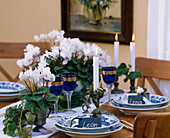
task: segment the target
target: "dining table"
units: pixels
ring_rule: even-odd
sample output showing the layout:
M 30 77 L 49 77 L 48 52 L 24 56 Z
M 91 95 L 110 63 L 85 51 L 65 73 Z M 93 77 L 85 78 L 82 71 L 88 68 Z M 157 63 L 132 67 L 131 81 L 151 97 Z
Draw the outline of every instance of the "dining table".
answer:
M 135 119 L 136 115 L 126 115 L 123 113 L 119 111 L 120 110 L 109 105 L 103 105 L 100 107 L 102 110 L 106 110 L 111 112 L 120 120 L 124 120 L 132 124 L 133 124 Z M 124 128 L 119 131 L 113 133 L 109 136 L 106 138 L 133 138 L 133 132 L 131 130 Z M 69 138 L 71 137 L 67 135 L 63 132 L 60 131 L 56 133 L 49 137 L 50 138 Z M 0 101 L 0 108 L 2 108 L 13 103 L 17 102 L 19 100 L 15 100 L 13 101 L 8 102 L 2 101 Z M 170 112 L 170 106 L 167 107 L 163 109 L 159 110 L 159 112 Z

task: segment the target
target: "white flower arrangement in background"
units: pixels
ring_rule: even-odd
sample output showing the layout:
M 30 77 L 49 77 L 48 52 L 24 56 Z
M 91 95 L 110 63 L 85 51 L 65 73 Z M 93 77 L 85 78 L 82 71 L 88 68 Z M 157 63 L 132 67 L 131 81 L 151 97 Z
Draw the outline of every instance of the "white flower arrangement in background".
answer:
M 91 84 L 92 84 L 93 75 L 92 71 L 93 57 L 95 54 L 96 48 L 98 49 L 97 54 L 99 58 L 99 66 L 101 67 L 112 64 L 111 63 L 111 57 L 103 50 L 95 44 L 90 45 L 89 43 L 85 43 L 79 40 L 81 39 L 77 38 L 65 38 L 64 35 L 64 31 L 59 32 L 58 30 L 54 30 L 46 34 L 35 35 L 34 38 L 37 42 L 46 41 L 44 42 L 50 41 L 51 49 L 45 51 L 44 55 L 40 52 L 40 48 L 36 46 L 34 46 L 30 44 L 26 46 L 26 49 L 24 49 L 24 58 L 17 61 L 17 64 L 19 67 L 28 69 L 29 67 L 29 70 L 20 73 L 20 79 L 23 80 L 28 79 L 27 73 L 28 74 L 30 72 L 37 75 L 29 76 L 30 81 L 38 83 L 41 79 L 46 79 L 44 80 L 52 81 L 54 78 L 54 76 L 60 76 L 62 73 L 73 72 L 77 74 L 77 79 L 81 81 L 81 83 L 85 86 Z M 34 70 L 31 71 L 32 67 Z

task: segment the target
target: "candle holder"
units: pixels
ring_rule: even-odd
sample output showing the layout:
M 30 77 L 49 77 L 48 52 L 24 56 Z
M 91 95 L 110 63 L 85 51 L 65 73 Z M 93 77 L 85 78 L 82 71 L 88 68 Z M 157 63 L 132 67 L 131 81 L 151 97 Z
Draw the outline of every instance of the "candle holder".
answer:
M 130 86 L 131 84 L 130 88 L 130 92 L 128 93 L 136 93 L 135 90 L 135 78 L 134 80 L 130 80 Z
M 118 76 L 116 76 L 116 79 L 114 83 L 114 88 L 115 89 L 111 90 L 111 94 L 120 94 L 125 92 L 117 87 L 119 86 L 118 80 Z

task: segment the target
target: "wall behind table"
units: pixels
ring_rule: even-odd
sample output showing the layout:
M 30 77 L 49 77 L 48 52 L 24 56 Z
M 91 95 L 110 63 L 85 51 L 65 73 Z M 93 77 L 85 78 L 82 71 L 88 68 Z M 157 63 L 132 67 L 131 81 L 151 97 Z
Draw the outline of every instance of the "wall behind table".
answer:
M 0 3 L 0 42 L 15 42 L 34 41 L 33 38 L 34 34 L 46 33 L 54 29 L 61 30 L 61 5 L 60 0 L 1 0 Z M 136 56 L 146 56 L 147 34 L 147 0 L 134 0 L 134 31 L 136 35 Z M 15 65 L 17 59 L 0 59 L 0 64 L 8 70 L 9 73 L 15 77 L 19 69 Z M 129 46 L 125 45 L 120 45 L 120 54 L 119 52 L 120 57 L 119 62 L 124 62 L 128 64 L 130 61 L 129 50 Z M 114 48 L 113 44 L 103 43 L 96 43 L 103 49 L 107 49 L 107 53 L 112 56 L 112 64 L 113 66 L 114 57 L 113 52 L 114 54 Z M 119 85 L 123 89 L 129 89 L 129 83 L 125 84 L 123 83 Z M 0 72 L 0 81 L 7 80 Z M 122 81 L 123 77 L 119 80 Z

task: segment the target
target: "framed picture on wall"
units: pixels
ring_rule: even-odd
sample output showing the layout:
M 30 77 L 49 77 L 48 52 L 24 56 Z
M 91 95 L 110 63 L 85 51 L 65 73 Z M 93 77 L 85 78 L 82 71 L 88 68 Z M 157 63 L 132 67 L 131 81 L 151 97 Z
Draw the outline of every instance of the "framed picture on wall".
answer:
M 65 32 L 65 36 L 68 37 L 77 37 L 84 41 L 102 42 L 107 43 L 113 43 L 114 41 L 114 36 L 117 32 L 119 35 L 119 40 L 121 44 L 128 44 L 131 40 L 132 33 L 133 29 L 133 0 L 61 0 L 62 18 L 62 28 Z

